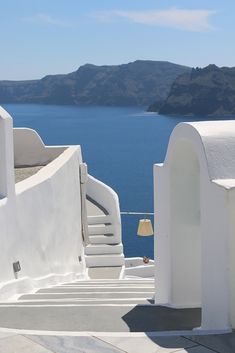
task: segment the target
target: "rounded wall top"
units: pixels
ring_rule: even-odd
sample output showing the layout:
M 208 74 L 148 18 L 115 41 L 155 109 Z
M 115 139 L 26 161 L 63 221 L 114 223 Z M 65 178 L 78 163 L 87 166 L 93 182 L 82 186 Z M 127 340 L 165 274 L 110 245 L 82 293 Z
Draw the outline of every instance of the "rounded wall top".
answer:
M 0 119 L 8 120 L 12 121 L 12 118 L 8 112 L 1 106 L 0 107 Z
M 205 170 L 210 180 L 223 179 L 235 179 L 235 121 L 206 121 L 204 122 L 181 123 L 176 126 L 171 135 L 168 147 L 166 158 L 164 164 L 169 164 L 174 156 L 175 144 L 188 142 L 192 145 L 200 163 L 200 168 Z

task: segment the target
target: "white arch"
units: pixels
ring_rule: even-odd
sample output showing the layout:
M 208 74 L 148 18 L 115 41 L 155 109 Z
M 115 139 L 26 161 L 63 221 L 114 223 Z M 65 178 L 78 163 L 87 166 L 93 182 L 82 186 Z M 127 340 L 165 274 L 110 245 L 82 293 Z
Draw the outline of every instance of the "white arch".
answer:
M 155 229 L 156 291 L 156 302 L 177 307 L 185 307 L 202 306 L 202 329 L 213 330 L 226 330 L 235 326 L 235 285 L 233 285 L 235 272 L 235 241 L 233 240 L 235 232 L 235 223 L 233 215 L 235 211 L 235 121 L 217 121 L 213 122 L 181 123 L 175 128 L 171 136 L 164 164 L 154 166 L 155 198 Z M 181 196 L 172 191 L 172 180 L 175 180 L 174 168 L 177 168 L 177 178 L 182 181 L 179 187 L 179 192 L 185 191 L 187 181 L 190 188 L 196 185 L 190 183 L 188 176 L 191 172 L 195 173 L 197 161 L 199 165 L 198 171 L 198 177 L 200 185 L 199 192 L 199 202 L 200 220 L 197 225 L 197 231 L 201 239 L 201 264 L 200 284 L 192 283 L 196 272 L 193 269 L 193 252 L 186 245 L 185 239 L 189 239 L 189 228 L 182 226 L 183 218 L 176 214 L 176 220 L 173 205 Z M 188 268 L 192 270 L 192 279 L 188 275 L 187 282 L 193 291 L 187 293 L 183 282 L 183 278 L 180 286 L 179 272 L 173 269 L 174 263 L 174 252 L 177 243 L 179 257 L 181 248 L 183 258 L 188 248 Z M 194 170 L 185 160 L 191 156 L 193 160 Z M 180 145 L 181 153 L 175 153 Z M 182 193 L 182 199 L 189 201 Z M 198 299 L 201 288 L 201 301 Z M 181 211 L 188 217 L 186 210 Z M 193 212 L 197 212 L 195 204 Z M 179 228 L 182 233 L 180 237 Z
M 167 164 L 171 157 L 171 152 L 174 147 L 174 143 L 180 139 L 184 139 L 189 141 L 193 144 L 200 163 L 204 171 L 207 172 L 208 177 L 211 181 L 219 179 L 231 179 L 235 178 L 235 121 L 231 120 L 232 121 L 218 121 L 185 123 L 181 123 L 176 126 L 171 135 L 165 160 L 164 165 Z

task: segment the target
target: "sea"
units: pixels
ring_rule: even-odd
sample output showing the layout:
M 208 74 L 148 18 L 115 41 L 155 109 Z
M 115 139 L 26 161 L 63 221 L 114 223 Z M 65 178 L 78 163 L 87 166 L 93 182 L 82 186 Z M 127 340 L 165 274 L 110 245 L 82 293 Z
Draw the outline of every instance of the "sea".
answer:
M 2 106 L 12 115 L 14 127 L 27 127 L 35 129 L 41 136 L 46 145 L 81 145 L 83 159 L 88 165 L 89 173 L 113 188 L 119 196 L 121 211 L 154 213 L 153 200 L 153 164 L 165 162 L 164 160 L 170 135 L 174 127 L 182 121 L 191 121 L 208 120 L 208 117 L 199 116 L 191 118 L 187 117 L 162 116 L 155 113 L 147 113 L 145 107 L 85 107 L 26 104 L 6 104 Z M 138 221 L 144 216 L 128 215 L 122 215 L 122 233 L 125 257 L 142 256 L 154 257 L 153 237 L 141 237 L 137 236 Z M 152 221 L 154 217 L 150 216 Z

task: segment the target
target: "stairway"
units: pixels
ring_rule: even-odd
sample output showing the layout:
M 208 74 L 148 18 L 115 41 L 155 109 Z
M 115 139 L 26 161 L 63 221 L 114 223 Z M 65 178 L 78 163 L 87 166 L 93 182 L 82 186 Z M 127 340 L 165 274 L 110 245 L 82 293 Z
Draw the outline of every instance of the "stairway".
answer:
M 134 305 L 141 304 L 150 304 L 154 294 L 154 284 L 153 280 L 119 280 L 105 279 L 103 280 L 87 280 L 68 283 L 47 288 L 40 289 L 35 293 L 22 295 L 15 304 L 19 306 L 22 305 L 32 305 L 36 306 L 45 305 L 77 305 L 75 304 L 83 305 L 87 304 L 91 305 L 106 304 L 130 304 Z
M 152 305 L 154 293 L 154 283 L 153 279 L 131 279 L 125 280 L 107 279 L 105 280 L 81 280 L 40 289 L 34 293 L 21 295 L 17 300 L 8 300 L 4 302 L 0 302 L 0 328 L 24 330 L 20 332 L 26 334 L 32 333 L 36 335 L 41 334 L 46 336 L 49 332 L 55 336 L 60 332 L 64 337 L 70 332 L 74 335 L 81 331 L 85 335 L 90 334 L 94 335 L 95 332 L 103 332 L 106 337 L 109 332 L 144 332 L 186 330 L 190 330 L 201 325 L 201 308 L 179 309 L 175 309 L 162 306 Z
M 81 280 L 40 289 L 34 293 L 21 295 L 17 300 L 8 300 L 0 303 L 0 327 L 10 329 L 26 330 L 26 333 L 43 334 L 52 333 L 56 336 L 60 330 L 62 335 L 66 336 L 69 331 L 75 334 L 79 332 L 87 333 L 102 332 L 106 334 L 110 332 L 148 332 L 172 330 L 189 330 L 200 325 L 201 319 L 201 313 L 200 308 L 186 309 L 174 309 L 162 306 L 152 305 L 154 293 L 154 283 L 153 279 L 130 279 L 126 280 L 108 279 L 101 280 Z
M 154 284 L 153 280 L 126 280 L 107 279 L 103 280 L 81 280 L 40 289 L 34 293 L 21 295 L 17 300 L 9 300 L 4 302 L 0 302 L 0 327 L 17 328 L 31 330 L 39 330 L 72 331 L 76 332 L 81 331 L 105 331 L 126 330 L 126 325 L 122 318 L 124 313 L 128 312 L 139 305 L 150 306 L 154 293 Z M 112 316 L 115 315 L 116 319 Z
M 87 204 L 86 202 L 87 210 L 88 234 L 89 244 L 85 248 L 85 259 L 87 267 L 99 267 L 120 266 L 124 265 L 123 246 L 119 238 L 115 233 L 114 219 L 104 208 L 95 201 L 89 197 L 87 197 Z

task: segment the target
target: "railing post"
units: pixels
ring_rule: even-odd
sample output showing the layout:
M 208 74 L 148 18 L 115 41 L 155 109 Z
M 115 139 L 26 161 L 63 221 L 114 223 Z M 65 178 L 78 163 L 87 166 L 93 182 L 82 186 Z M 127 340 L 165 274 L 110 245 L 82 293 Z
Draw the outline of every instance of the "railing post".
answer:
M 80 174 L 81 194 L 81 212 L 82 230 L 82 234 L 85 245 L 89 244 L 88 226 L 87 219 L 86 199 L 86 186 L 88 178 L 87 166 L 86 163 L 81 163 L 80 166 Z
M 0 198 L 9 197 L 15 194 L 15 188 L 14 167 L 14 160 L 13 137 L 13 124 L 11 116 L 0 106 Z

